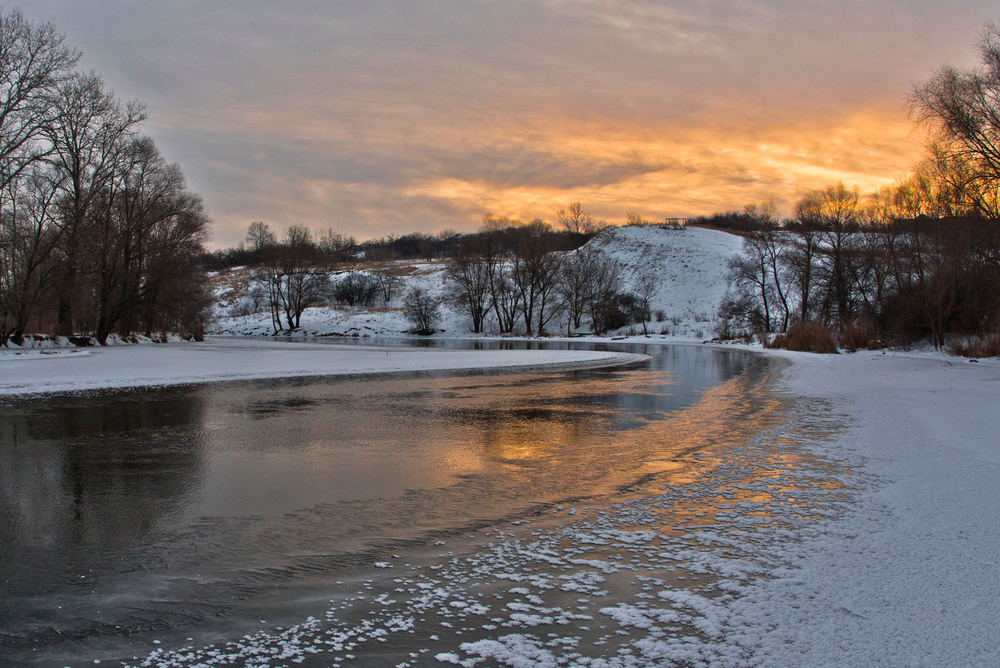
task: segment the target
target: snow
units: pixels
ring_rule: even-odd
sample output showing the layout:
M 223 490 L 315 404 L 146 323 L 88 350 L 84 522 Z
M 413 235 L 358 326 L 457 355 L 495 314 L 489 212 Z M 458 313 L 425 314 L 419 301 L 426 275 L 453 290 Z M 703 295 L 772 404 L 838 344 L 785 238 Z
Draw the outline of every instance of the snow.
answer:
M 94 348 L 48 348 L 36 350 L 0 349 L 0 396 L 132 387 L 144 387 L 252 379 L 445 370 L 528 367 L 553 365 L 594 366 L 625 363 L 645 358 L 641 355 L 588 351 L 445 350 L 416 348 L 360 346 L 227 338 L 219 338 L 200 343 L 193 342 L 113 346 Z
M 872 481 L 833 530 L 811 536 L 795 549 L 802 555 L 754 586 L 731 608 L 743 622 L 743 637 L 769 665 L 863 664 L 961 666 L 1000 664 L 1000 571 L 995 564 L 1000 545 L 995 519 L 1000 516 L 1000 410 L 1000 364 L 995 360 L 974 363 L 932 355 L 861 353 L 851 355 L 823 356 L 785 354 L 795 361 L 782 383 L 794 395 L 824 399 L 848 415 L 849 426 L 835 439 L 815 448 L 819 455 L 846 459 Z
M 654 226 L 610 227 L 588 243 L 588 247 L 616 259 L 624 268 L 626 289 L 632 289 L 642 272 L 652 271 L 659 279 L 659 289 L 650 302 L 651 310 L 662 315 L 649 325 L 650 331 L 680 341 L 699 341 L 712 338 L 716 312 L 725 291 L 728 271 L 726 260 L 742 250 L 742 237 L 721 231 L 698 228 L 666 229 Z

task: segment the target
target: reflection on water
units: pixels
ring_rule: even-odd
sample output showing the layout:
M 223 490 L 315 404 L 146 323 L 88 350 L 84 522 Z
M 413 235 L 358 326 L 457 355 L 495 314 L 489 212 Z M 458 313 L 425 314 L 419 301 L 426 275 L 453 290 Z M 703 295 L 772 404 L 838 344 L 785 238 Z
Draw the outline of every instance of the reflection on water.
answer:
M 22 402 L 0 410 L 0 550 L 4 563 L 32 569 L 75 558 L 91 549 L 116 548 L 155 530 L 163 517 L 183 507 L 202 474 L 205 443 L 200 432 L 190 426 L 203 422 L 203 402 L 183 392 L 161 397 L 122 394 L 92 399 L 60 398 L 37 402 Z
M 760 406 L 745 400 L 746 390 L 765 375 L 765 363 L 742 352 L 685 347 L 637 349 L 654 357 L 649 363 L 626 369 L 583 370 L 538 374 L 417 374 L 395 377 L 237 383 L 16 401 L 0 408 L 0 658 L 55 638 L 138 631 L 164 623 L 187 625 L 227 611 L 275 581 L 343 567 L 376 547 L 507 517 L 544 504 L 605 493 L 667 467 L 687 448 L 710 443 L 712 425 L 725 423 L 715 411 L 744 411 L 748 420 Z

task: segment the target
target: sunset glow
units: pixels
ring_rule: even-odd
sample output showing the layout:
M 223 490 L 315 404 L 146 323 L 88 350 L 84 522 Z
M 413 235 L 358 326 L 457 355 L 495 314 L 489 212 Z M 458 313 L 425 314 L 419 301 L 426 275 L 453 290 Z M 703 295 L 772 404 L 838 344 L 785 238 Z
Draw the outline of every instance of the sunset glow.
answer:
M 852 118 L 805 124 L 799 128 L 762 128 L 742 135 L 712 126 L 642 140 L 644 128 L 621 129 L 561 128 L 539 143 L 555 162 L 578 165 L 576 175 L 593 171 L 593 177 L 578 184 L 517 183 L 447 176 L 416 182 L 405 190 L 406 196 L 450 203 L 457 210 L 488 211 L 526 220 L 536 217 L 549 218 L 567 202 L 587 202 L 590 209 L 615 222 L 629 210 L 664 217 L 710 214 L 736 205 L 773 197 L 781 209 L 789 210 L 803 191 L 840 180 L 870 192 L 902 176 L 910 167 L 921 146 L 909 123 L 900 118 L 860 114 Z
M 869 191 L 903 177 L 920 155 L 921 141 L 905 111 L 908 91 L 944 63 L 965 65 L 975 60 L 975 40 L 996 9 L 987 2 L 967 2 L 959 9 L 925 1 L 814 7 L 782 0 L 740 4 L 589 0 L 570 3 L 548 0 L 472 4 L 445 0 L 415 3 L 239 3 L 101 3 L 98 7 L 64 0 L 43 0 L 23 9 L 32 19 L 53 22 L 122 99 L 140 99 L 151 112 L 145 128 L 169 160 L 178 162 L 215 220 L 213 246 L 236 244 L 251 220 L 264 220 L 279 229 L 292 224 L 334 228 L 361 239 L 416 231 L 473 230 L 486 212 L 553 221 L 558 210 L 578 201 L 597 218 L 618 222 L 630 210 L 652 219 L 709 214 L 772 198 L 786 215 L 804 191 L 838 181 Z

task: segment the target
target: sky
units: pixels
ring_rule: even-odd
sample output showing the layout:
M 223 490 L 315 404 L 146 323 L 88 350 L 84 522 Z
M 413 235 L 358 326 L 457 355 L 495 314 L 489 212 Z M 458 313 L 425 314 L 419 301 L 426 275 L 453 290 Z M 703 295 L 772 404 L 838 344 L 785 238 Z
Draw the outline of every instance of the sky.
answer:
M 278 231 L 292 224 L 339 231 L 361 240 L 413 232 L 474 231 L 487 213 L 556 222 L 558 211 L 577 201 L 596 218 L 617 222 L 633 211 L 649 219 L 706 215 L 772 199 L 786 215 L 805 192 L 840 181 L 868 192 L 904 177 L 922 153 L 922 136 L 906 112 L 911 88 L 943 65 L 976 65 L 976 44 L 986 26 L 1000 18 L 996 3 L 977 0 L 497 0 L 294 0 L 169 0 L 33 0 L 20 8 L 32 21 L 52 22 L 83 55 L 81 67 L 97 71 L 119 98 L 144 102 L 150 115 L 143 128 L 167 159 L 180 165 L 191 189 L 202 197 L 213 223 L 212 247 L 229 247 L 241 241 L 250 222 L 262 219 Z

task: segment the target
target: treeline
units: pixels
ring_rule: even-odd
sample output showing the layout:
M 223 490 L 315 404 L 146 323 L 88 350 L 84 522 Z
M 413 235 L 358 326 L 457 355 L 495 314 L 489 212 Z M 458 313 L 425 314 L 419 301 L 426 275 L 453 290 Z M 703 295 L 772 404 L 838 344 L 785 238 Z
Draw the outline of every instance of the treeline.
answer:
M 327 303 L 331 294 L 329 282 L 330 272 L 337 266 L 353 261 L 354 240 L 328 229 L 317 240 L 309 229 L 303 226 L 291 226 L 284 231 L 281 238 L 264 222 L 256 221 L 249 225 L 245 244 L 240 245 L 240 251 L 246 253 L 245 264 L 252 266 L 251 309 L 265 308 L 269 310 L 274 331 L 298 328 L 303 311 L 307 308 Z
M 927 340 L 944 347 L 951 333 L 991 342 L 1000 353 L 1000 101 L 1000 29 L 992 26 L 981 41 L 982 68 L 961 70 L 946 68 L 914 89 L 910 102 L 915 115 L 932 133 L 928 156 L 907 180 L 866 197 L 840 183 L 809 192 L 799 201 L 791 218 L 780 222 L 772 204 L 687 221 L 740 233 L 745 238 L 744 253 L 730 262 L 730 288 L 719 310 L 719 336 L 751 336 L 803 348 L 853 348 Z M 389 262 L 396 258 L 449 258 L 447 299 L 469 316 L 472 331 L 540 335 L 557 329 L 569 333 L 587 324 L 597 334 L 649 319 L 649 300 L 658 287 L 655 276 L 632 276 L 625 291 L 623 269 L 604 255 L 580 247 L 600 226 L 578 203 L 559 213 L 559 234 L 539 220 L 526 225 L 490 216 L 477 234 L 410 235 L 359 244 L 329 232 L 325 240 L 311 240 L 290 229 L 284 238 L 238 248 L 241 263 L 258 267 L 256 284 L 270 306 L 275 330 L 297 327 L 303 305 L 330 303 L 374 305 L 381 295 L 387 304 L 401 285 Z M 363 260 L 374 264 L 329 281 L 329 268 Z M 645 222 L 636 214 L 628 214 L 628 222 Z
M 359 243 L 352 237 L 328 228 L 318 235 L 310 231 L 309 247 L 317 262 L 345 264 L 353 262 L 424 258 L 428 259 L 446 257 L 462 235 L 452 231 L 447 231 L 434 235 L 416 232 L 400 236 L 392 235 Z M 203 261 L 207 268 L 214 271 L 239 266 L 255 266 L 263 260 L 262 247 L 249 238 L 234 248 L 216 250 L 205 254 Z M 272 246 L 281 244 L 268 226 L 268 231 L 273 237 L 267 242 Z M 257 221 L 251 225 L 265 223 Z
M 566 238 L 553 233 L 544 222 L 537 220 L 525 225 L 510 225 L 506 218 L 486 217 L 481 233 L 464 241 L 453 254 L 447 270 L 449 299 L 470 317 L 473 332 L 484 332 L 488 322 L 499 334 L 520 333 L 532 336 L 543 336 L 551 324 L 556 323 L 568 334 L 581 328 L 586 320 L 596 335 L 634 323 L 644 323 L 650 319 L 650 302 L 656 291 L 655 276 L 649 275 L 636 281 L 637 291 L 625 291 L 625 271 L 616 260 L 587 248 L 561 246 L 558 242 Z
M 80 56 L 50 24 L 32 24 L 17 10 L 0 13 L 0 317 L 0 344 L 21 343 L 27 332 L 72 336 L 80 332 L 91 334 L 103 345 L 111 334 L 154 333 L 164 330 L 201 334 L 208 298 L 201 259 L 208 223 L 201 200 L 187 189 L 179 167 L 164 160 L 150 139 L 139 132 L 146 113 L 140 103 L 119 101 L 96 73 L 76 70 Z
M 938 208 L 932 200 L 914 199 L 913 182 L 885 190 L 867 199 L 839 184 L 809 193 L 797 204 L 795 216 L 779 226 L 773 217 L 753 212 L 756 228 L 745 235 L 743 254 L 730 260 L 730 287 L 719 309 L 719 335 L 723 337 L 780 334 L 779 343 L 809 349 L 839 346 L 852 349 L 929 340 L 938 348 L 945 346 L 947 334 L 974 335 L 984 340 L 1000 332 L 1000 224 L 972 209 Z
M 424 259 L 448 258 L 482 232 L 464 234 L 448 229 L 433 235 L 415 232 L 399 236 L 393 235 L 360 242 L 331 228 L 316 234 L 311 232 L 307 243 L 308 249 L 318 264 L 343 264 L 352 262 Z M 245 241 L 235 247 L 204 253 L 203 262 L 208 269 L 213 271 L 240 266 L 256 266 L 262 261 L 265 246 L 280 246 L 284 242 L 264 221 L 251 222 Z M 557 213 L 557 228 L 547 227 L 551 246 L 562 250 L 578 248 L 609 224 L 603 220 L 596 220 L 578 203 L 574 203 Z M 521 221 L 507 217 L 486 216 L 495 220 L 488 224 L 515 227 L 522 225 Z M 627 212 L 627 222 L 631 224 L 649 223 L 636 213 Z M 531 223 L 541 222 L 537 219 Z

